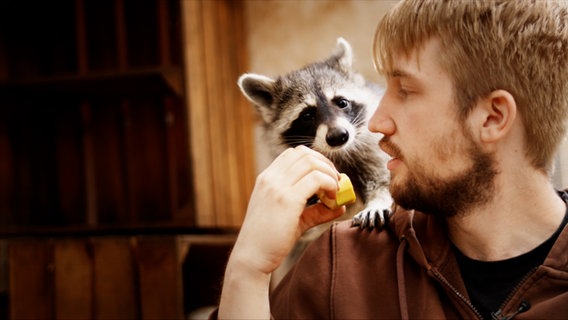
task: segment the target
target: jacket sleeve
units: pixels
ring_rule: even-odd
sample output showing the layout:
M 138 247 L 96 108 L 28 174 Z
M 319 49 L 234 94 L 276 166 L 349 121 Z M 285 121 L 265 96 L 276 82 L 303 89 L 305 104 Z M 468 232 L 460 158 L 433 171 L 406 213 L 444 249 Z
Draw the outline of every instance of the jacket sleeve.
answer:
M 333 268 L 333 254 L 332 235 L 335 224 L 317 239 L 311 243 L 295 265 L 282 280 L 272 293 L 270 298 L 272 318 L 276 319 L 289 319 L 308 318 L 317 319 L 332 318 L 330 305 Z

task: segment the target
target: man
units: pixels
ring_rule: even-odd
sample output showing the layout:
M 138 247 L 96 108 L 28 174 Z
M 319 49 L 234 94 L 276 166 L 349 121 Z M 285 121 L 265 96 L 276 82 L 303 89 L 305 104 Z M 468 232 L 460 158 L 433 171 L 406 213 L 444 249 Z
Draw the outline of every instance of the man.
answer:
M 391 173 L 390 191 L 397 204 L 384 230 L 364 230 L 339 222 L 312 245 L 269 298 L 269 277 L 304 230 L 339 216 L 344 209 L 332 211 L 319 204 L 305 208 L 306 200 L 321 190 L 332 197 L 337 187 L 337 173 L 330 162 L 321 155 L 303 147 L 287 150 L 259 176 L 251 197 L 247 214 L 227 267 L 219 311 L 219 318 L 427 318 L 482 318 L 486 319 L 537 318 L 568 318 L 568 230 L 565 230 L 568 194 L 553 190 L 550 180 L 554 155 L 565 133 L 568 110 L 568 7 L 557 1 L 494 0 L 441 1 L 435 0 L 402 1 L 386 15 L 378 26 L 375 42 L 375 57 L 378 70 L 387 80 L 386 92 L 368 127 L 384 135 L 379 146 L 392 157 L 387 166 Z

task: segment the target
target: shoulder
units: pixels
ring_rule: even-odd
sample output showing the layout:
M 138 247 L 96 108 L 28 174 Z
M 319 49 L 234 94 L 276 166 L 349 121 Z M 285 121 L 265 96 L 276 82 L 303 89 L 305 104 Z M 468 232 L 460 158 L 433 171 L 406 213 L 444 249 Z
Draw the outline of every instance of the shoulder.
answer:
M 381 229 L 372 229 L 366 228 L 362 229 L 358 227 L 352 227 L 350 221 L 342 221 L 333 224 L 329 231 L 329 237 L 332 244 L 339 247 L 344 250 L 356 251 L 359 250 L 365 250 L 379 246 L 398 245 L 398 237 L 389 228 Z
M 381 292 L 375 288 L 396 288 L 396 253 L 398 246 L 398 239 L 386 230 L 370 230 L 351 227 L 350 221 L 344 221 L 335 223 L 317 239 L 311 243 L 297 262 L 271 294 L 271 306 L 273 315 L 277 318 L 330 318 L 345 309 L 347 315 L 360 310 L 355 310 L 353 296 L 374 297 Z M 396 301 L 389 301 L 389 305 L 394 305 Z
M 330 259 L 335 273 L 350 273 L 365 274 L 374 273 L 373 269 L 380 265 L 384 268 L 394 267 L 394 263 L 396 260 L 396 253 L 400 244 L 399 238 L 389 229 L 361 229 L 357 227 L 351 227 L 350 223 L 342 222 L 333 225 L 329 232 L 330 253 Z
M 407 236 L 408 233 L 415 228 L 415 224 L 420 224 L 425 223 L 422 218 L 423 214 L 412 210 L 405 210 L 398 206 L 393 206 L 392 212 L 387 219 L 386 224 L 383 229 L 351 227 L 351 221 L 342 221 L 334 223 L 328 232 L 331 240 L 351 248 L 374 247 L 378 245 L 382 246 L 393 245 L 398 246 L 400 239 Z M 419 218 L 415 219 L 416 215 Z

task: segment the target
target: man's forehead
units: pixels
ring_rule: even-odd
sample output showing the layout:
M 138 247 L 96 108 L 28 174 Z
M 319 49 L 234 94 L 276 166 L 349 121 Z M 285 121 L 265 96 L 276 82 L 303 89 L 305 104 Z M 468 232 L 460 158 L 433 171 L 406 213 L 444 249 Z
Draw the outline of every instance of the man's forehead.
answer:
M 420 61 L 418 60 L 419 56 L 418 54 L 413 54 L 409 56 L 401 54 L 394 56 L 391 65 L 389 65 L 385 73 L 386 78 L 412 79 L 417 78 L 420 72 Z
M 400 50 L 396 53 L 392 55 L 392 61 L 387 67 L 384 73 L 387 78 L 419 78 L 423 70 L 422 66 L 428 69 L 441 67 L 439 59 L 439 41 L 432 39 L 427 41 L 422 45 L 406 50 Z

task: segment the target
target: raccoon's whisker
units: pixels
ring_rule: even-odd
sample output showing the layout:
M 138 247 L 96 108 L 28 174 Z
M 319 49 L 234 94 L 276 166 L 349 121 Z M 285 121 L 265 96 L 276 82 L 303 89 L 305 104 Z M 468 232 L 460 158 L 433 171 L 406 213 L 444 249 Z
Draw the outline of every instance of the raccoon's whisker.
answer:
M 314 138 L 310 136 L 294 136 L 292 137 L 287 137 L 285 141 L 283 141 L 283 144 L 288 146 L 293 145 L 311 145 L 313 142 Z
M 357 126 L 365 122 L 366 121 L 364 112 L 359 112 L 352 121 L 353 125 Z
M 358 163 L 360 160 L 357 155 L 360 155 L 361 153 L 365 153 L 366 148 L 364 143 L 359 143 L 356 139 L 349 151 L 345 153 L 341 156 L 343 161 L 349 165 Z
M 314 139 L 313 137 L 305 136 L 304 137 L 298 136 L 294 136 L 296 137 L 291 137 L 287 138 L 287 141 L 292 141 L 296 142 L 301 141 L 306 142 L 313 141 Z

